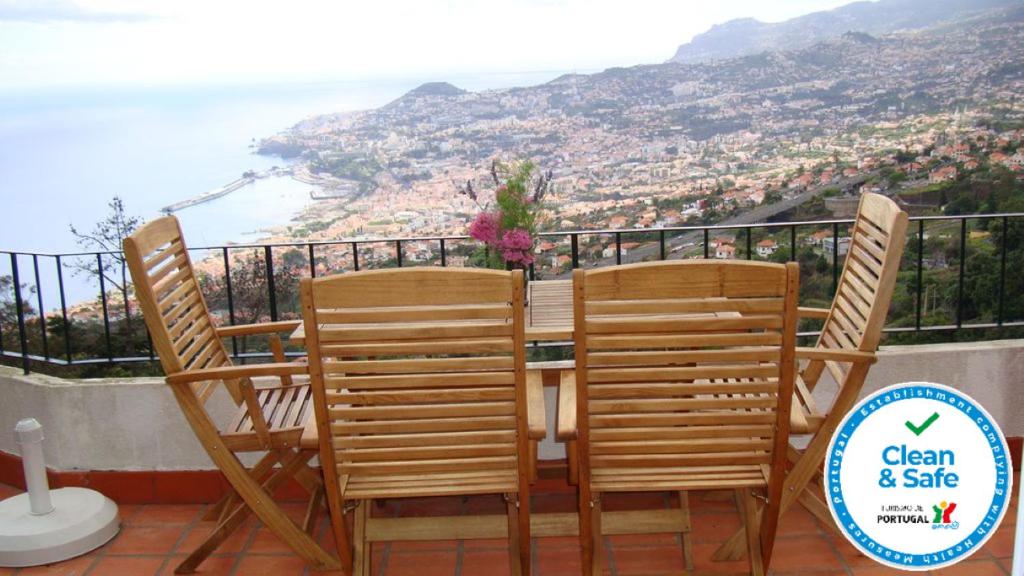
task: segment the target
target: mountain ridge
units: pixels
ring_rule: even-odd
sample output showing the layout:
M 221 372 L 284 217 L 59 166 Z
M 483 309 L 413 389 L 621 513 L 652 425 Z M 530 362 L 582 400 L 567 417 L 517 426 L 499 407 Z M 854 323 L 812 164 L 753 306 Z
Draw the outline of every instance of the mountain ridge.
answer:
M 751 18 L 741 18 L 714 25 L 706 32 L 697 35 L 689 42 L 679 46 L 675 54 L 668 62 L 691 64 L 744 56 L 766 51 L 804 48 L 851 32 L 864 33 L 871 35 L 928 28 L 942 22 L 997 8 L 1017 4 L 1016 0 L 883 0 L 873 1 L 861 0 L 831 10 L 815 12 L 776 23 L 767 23 Z

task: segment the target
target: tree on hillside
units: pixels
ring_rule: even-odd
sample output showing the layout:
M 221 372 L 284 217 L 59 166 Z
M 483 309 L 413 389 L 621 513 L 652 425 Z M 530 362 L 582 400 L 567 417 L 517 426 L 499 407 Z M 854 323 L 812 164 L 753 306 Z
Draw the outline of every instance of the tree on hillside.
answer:
M 18 340 L 17 319 L 18 309 L 14 295 L 14 283 L 11 275 L 0 276 L 0 328 L 3 338 L 2 345 L 5 349 L 18 347 Z M 24 316 L 34 315 L 35 311 L 29 302 L 29 297 L 35 293 L 35 287 L 28 288 L 25 284 L 21 284 L 21 295 L 22 303 L 21 310 Z
M 267 280 L 267 268 L 265 259 L 260 250 L 254 249 L 233 257 L 231 264 L 231 306 L 236 324 L 249 324 L 270 320 L 270 303 Z M 298 317 L 298 279 L 302 274 L 307 264 L 298 250 L 291 250 L 282 257 L 274 257 L 275 299 L 280 319 Z M 200 286 L 212 313 L 218 314 L 225 322 L 229 319 L 228 288 L 225 275 L 200 272 L 199 276 Z M 247 341 L 243 337 L 240 349 L 243 353 L 248 350 Z
M 91 232 L 82 232 L 72 224 L 69 227 L 77 242 L 84 250 L 94 252 L 109 252 L 113 253 L 103 256 L 102 268 L 98 262 L 90 260 L 75 265 L 76 269 L 81 273 L 97 276 L 102 272 L 104 280 L 120 291 L 125 292 L 127 288 L 127 269 L 122 250 L 123 241 L 144 223 L 143 218 L 128 215 L 123 200 L 116 195 L 108 204 L 109 212 L 106 217 L 95 224 Z
M 69 227 L 77 242 L 85 251 L 105 253 L 97 258 L 86 258 L 71 264 L 76 274 L 97 278 L 101 275 L 108 291 L 110 286 L 120 294 L 120 303 L 123 313 L 122 321 L 114 323 L 120 326 L 121 340 L 115 344 L 119 353 L 134 354 L 140 342 L 145 342 L 145 332 L 140 329 L 141 323 L 133 327 L 130 302 L 128 270 L 122 250 L 123 241 L 145 222 L 142 218 L 128 214 L 123 200 L 115 195 L 108 204 L 109 212 L 103 219 L 95 223 L 91 232 L 83 232 L 72 224 Z M 108 307 L 117 307 L 118 300 L 108 301 Z

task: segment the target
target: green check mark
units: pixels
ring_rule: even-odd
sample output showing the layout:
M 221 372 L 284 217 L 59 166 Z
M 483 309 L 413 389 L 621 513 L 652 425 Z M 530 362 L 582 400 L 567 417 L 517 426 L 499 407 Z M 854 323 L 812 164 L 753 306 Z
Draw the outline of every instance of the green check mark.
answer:
M 939 414 L 935 412 L 926 420 L 921 424 L 916 426 L 911 422 L 909 420 L 905 422 L 906 427 L 917 436 L 919 436 L 939 418 Z

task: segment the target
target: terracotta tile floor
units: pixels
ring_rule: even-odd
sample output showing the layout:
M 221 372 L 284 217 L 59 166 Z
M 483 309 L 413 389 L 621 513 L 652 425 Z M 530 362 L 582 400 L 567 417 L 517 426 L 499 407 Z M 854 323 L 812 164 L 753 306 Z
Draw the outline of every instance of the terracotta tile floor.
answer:
M 54 565 L 16 570 L 0 568 L 0 576 L 58 575 L 63 576 L 172 575 L 173 569 L 213 526 L 200 520 L 202 505 L 125 505 L 120 508 L 123 521 L 122 531 L 113 541 L 91 554 Z M 853 547 L 824 528 L 803 509 L 794 509 L 782 519 L 771 572 L 781 576 L 847 575 L 866 576 L 906 574 L 880 566 L 857 553 Z M 508 574 L 505 540 L 462 541 L 385 543 L 373 547 L 373 576 L 496 575 Z M 238 575 L 299 574 L 311 573 L 279 540 L 252 520 L 200 567 L 200 574 Z M 709 558 L 719 543 L 739 525 L 738 513 L 727 494 L 693 492 L 690 498 L 692 506 L 695 574 L 747 574 L 747 562 L 715 563 Z M 608 569 L 611 575 L 659 575 L 684 573 L 679 536 L 673 535 L 607 537 Z M 995 536 L 966 562 L 936 574 L 973 576 L 1010 575 L 1016 502 Z M 374 514 L 428 515 L 502 511 L 503 505 L 497 497 L 433 498 L 389 502 Z M 536 538 L 533 543 L 533 573 L 540 576 L 577 575 L 580 571 L 576 538 Z M 561 511 L 574 508 L 574 493 L 565 483 L 541 480 L 533 504 L 534 512 Z M 674 505 L 673 496 L 658 494 L 606 496 L 606 510 Z M 334 551 L 328 523 L 321 520 L 316 534 L 330 552 Z M 291 515 L 299 516 L 304 508 L 298 503 L 284 505 Z M 16 493 L 13 488 L 0 484 L 0 500 Z

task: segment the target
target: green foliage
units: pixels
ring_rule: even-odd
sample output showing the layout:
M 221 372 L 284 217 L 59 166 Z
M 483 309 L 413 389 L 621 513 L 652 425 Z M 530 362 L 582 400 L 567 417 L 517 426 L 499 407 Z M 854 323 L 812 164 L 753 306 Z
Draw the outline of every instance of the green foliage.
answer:
M 4 349 L 18 349 L 17 321 L 18 308 L 14 294 L 14 283 L 11 275 L 0 276 L 0 325 L 5 328 L 2 334 L 3 339 L 0 343 Z M 22 303 L 21 309 L 23 317 L 33 315 L 35 311 L 29 302 L 29 298 L 35 294 L 35 287 L 29 287 L 22 283 L 20 288 Z
M 531 198 L 529 189 L 532 183 L 535 166 L 531 161 L 526 161 L 512 165 L 500 163 L 496 164 L 496 170 L 500 178 L 504 177 L 504 183 L 498 187 L 495 194 L 496 202 L 501 214 L 501 226 L 503 230 L 524 229 L 532 235 L 536 233 L 538 206 L 534 206 Z

